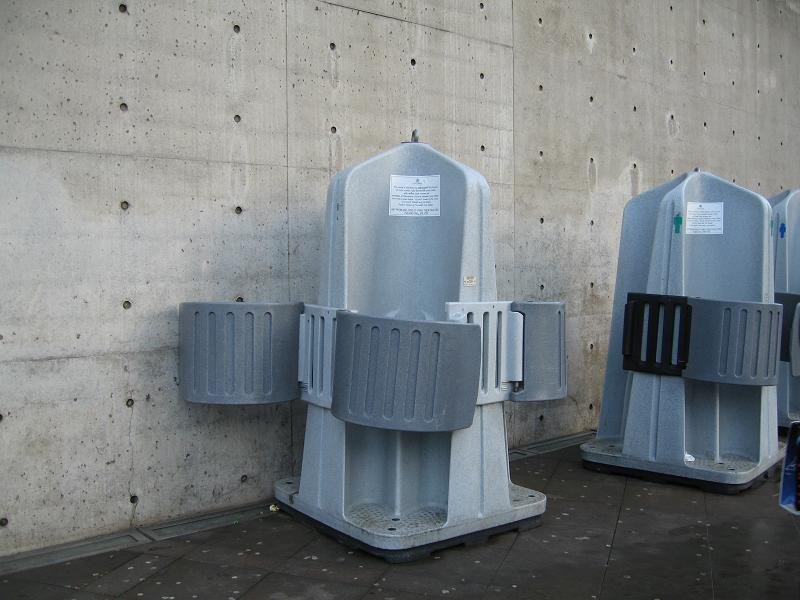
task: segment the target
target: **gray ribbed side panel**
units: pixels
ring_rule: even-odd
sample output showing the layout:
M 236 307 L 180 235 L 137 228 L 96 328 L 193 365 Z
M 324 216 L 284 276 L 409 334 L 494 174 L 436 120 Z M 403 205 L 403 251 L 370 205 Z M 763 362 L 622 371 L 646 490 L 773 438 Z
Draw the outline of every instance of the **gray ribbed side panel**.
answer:
M 347 422 L 386 429 L 409 431 L 451 431 L 468 427 L 472 424 L 478 392 L 481 359 L 480 328 L 476 325 L 427 321 L 408 321 L 371 317 L 339 310 L 337 314 L 332 410 L 335 416 Z
M 300 304 L 204 303 L 181 303 L 179 310 L 180 334 L 180 396 L 187 402 L 211 404 L 261 404 L 287 401 L 298 397 L 297 367 L 298 347 L 298 319 L 302 309 Z
M 559 399 L 567 396 L 565 317 L 565 304 L 561 302 L 512 302 L 511 310 L 523 314 L 523 389 L 511 393 L 512 401 L 537 401 Z
M 762 386 L 777 384 L 777 367 L 779 359 L 782 315 L 782 306 L 778 304 L 721 301 L 696 298 L 689 298 L 692 309 L 692 320 L 688 364 L 682 375 L 688 378 L 721 383 Z

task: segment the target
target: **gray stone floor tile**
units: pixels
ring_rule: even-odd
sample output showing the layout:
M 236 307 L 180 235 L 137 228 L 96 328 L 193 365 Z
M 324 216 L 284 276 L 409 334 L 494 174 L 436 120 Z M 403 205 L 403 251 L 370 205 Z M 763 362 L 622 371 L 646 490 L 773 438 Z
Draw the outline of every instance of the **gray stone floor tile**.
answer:
M 369 586 L 378 580 L 387 568 L 387 563 L 381 559 L 357 550 L 349 548 L 327 537 L 319 536 L 281 564 L 275 570 L 284 573 L 302 577 L 308 577 L 324 581 L 337 581 L 359 586 Z
M 272 573 L 263 579 L 241 597 L 245 600 L 357 600 L 363 597 L 370 591 L 369 587 L 352 585 L 336 581 L 323 581 L 281 573 Z
M 619 476 L 597 473 L 583 468 L 580 463 L 560 462 L 543 490 L 547 496 L 555 499 L 579 501 L 584 499 L 616 506 L 622 500 L 626 483 L 626 478 Z
M 110 572 L 138 557 L 138 553 L 126 551 L 115 551 L 73 560 L 62 563 L 41 567 L 9 575 L 5 578 L 12 579 L 18 579 L 54 585 L 67 588 L 81 589 L 91 585 Z
M 772 598 L 800 598 L 800 539 L 795 530 L 782 521 L 754 515 L 750 515 L 743 518 L 712 524 L 710 531 L 710 543 L 714 568 L 715 590 L 717 597 L 732 598 L 739 591 L 755 597 Z
M 0 577 L 0 599 L 7 600 L 104 600 L 110 598 L 109 596 L 94 594 L 81 590 L 77 590 L 29 581 L 10 579 L 6 577 Z
M 110 596 L 117 596 L 132 588 L 148 578 L 156 574 L 178 558 L 176 557 L 168 557 L 149 554 L 142 554 L 111 571 L 87 586 L 85 590 L 98 594 Z
M 405 591 L 386 589 L 382 588 L 375 583 L 374 586 L 366 596 L 364 596 L 363 600 L 423 600 L 431 597 L 429 596 Z
M 239 567 L 226 567 L 197 562 L 183 558 L 179 558 L 164 569 L 128 591 L 119 597 L 128 600 L 224 600 L 241 597 L 265 576 L 267 572 Z
M 205 543 L 185 555 L 190 560 L 215 564 L 233 565 L 266 570 L 273 570 L 285 562 L 288 558 L 319 537 L 317 532 L 303 524 L 294 521 L 286 515 L 276 515 L 263 520 L 250 521 L 239 526 L 226 528 L 217 535 L 207 539 Z
M 468 546 L 460 546 L 435 552 L 432 556 L 412 563 L 390 565 L 381 583 L 387 587 L 400 590 L 407 589 L 412 592 L 441 594 L 448 585 L 461 586 L 466 583 L 489 584 L 519 535 L 515 532 L 509 532 L 491 537 L 487 542 Z M 414 581 L 414 587 L 406 587 L 402 584 L 407 581 Z

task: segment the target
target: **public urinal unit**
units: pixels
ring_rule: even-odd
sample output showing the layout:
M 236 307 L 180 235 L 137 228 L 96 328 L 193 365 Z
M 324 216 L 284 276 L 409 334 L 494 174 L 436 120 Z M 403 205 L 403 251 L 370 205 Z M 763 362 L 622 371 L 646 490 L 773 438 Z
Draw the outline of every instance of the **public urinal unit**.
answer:
M 326 229 L 318 304 L 264 305 L 194 303 L 181 305 L 181 389 L 187 401 L 232 403 L 287 400 L 299 394 L 308 404 L 302 472 L 275 482 L 275 497 L 286 510 L 310 520 L 334 536 L 393 561 L 409 560 L 471 537 L 535 525 L 545 509 L 545 495 L 510 482 L 503 400 L 536 401 L 566 396 L 565 314 L 562 302 L 505 302 L 497 300 L 489 186 L 480 174 L 422 143 L 405 143 L 336 175 L 329 186 Z
M 771 208 L 763 197 L 704 172 L 691 172 L 631 199 L 624 211 L 607 367 L 597 439 L 581 446 L 585 466 L 596 469 L 678 481 L 721 492 L 735 492 L 751 485 L 781 458 L 776 425 L 776 390 L 782 306 L 774 303 Z
M 773 208 L 775 283 L 776 301 L 784 306 L 784 321 L 781 352 L 778 376 L 777 397 L 778 427 L 787 428 L 795 421 L 800 421 L 800 304 L 800 235 L 800 189 L 794 189 L 782 193 L 769 199 Z

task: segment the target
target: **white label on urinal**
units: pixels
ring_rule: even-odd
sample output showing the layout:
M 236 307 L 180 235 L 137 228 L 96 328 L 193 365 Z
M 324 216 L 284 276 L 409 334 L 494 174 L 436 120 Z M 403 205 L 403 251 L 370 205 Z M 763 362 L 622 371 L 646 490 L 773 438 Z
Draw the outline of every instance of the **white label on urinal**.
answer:
M 692 202 L 688 202 L 686 210 L 686 234 L 723 234 L 724 212 L 724 203 L 720 202 L 704 202 L 700 203 Z
M 440 216 L 440 175 L 418 176 L 411 176 L 391 175 L 389 216 L 416 216 L 421 217 Z

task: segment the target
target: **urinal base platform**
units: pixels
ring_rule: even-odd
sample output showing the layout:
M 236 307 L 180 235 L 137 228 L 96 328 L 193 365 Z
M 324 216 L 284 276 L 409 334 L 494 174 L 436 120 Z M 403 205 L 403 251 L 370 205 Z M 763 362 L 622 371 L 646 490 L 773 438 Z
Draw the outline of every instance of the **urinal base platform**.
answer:
M 542 514 L 512 522 L 414 547 L 402 549 L 387 549 L 370 545 L 363 541 L 348 535 L 282 502 L 276 501 L 277 506 L 297 520 L 311 526 L 325 535 L 350 548 L 360 550 L 381 558 L 389 563 L 396 564 L 410 562 L 428 557 L 435 551 L 461 545 L 469 546 L 484 543 L 493 536 L 512 531 L 525 531 L 540 526 L 542 519 Z
M 745 490 L 758 487 L 768 480 L 773 471 L 779 470 L 779 465 L 774 465 L 767 470 L 748 482 L 737 484 L 729 484 L 655 472 L 583 460 L 583 467 L 589 470 L 605 474 L 621 475 L 658 483 L 685 485 L 697 488 L 707 492 L 725 495 L 735 495 Z
M 727 462 L 714 463 L 709 461 L 697 461 L 696 466 L 685 466 L 660 463 L 650 463 L 623 456 L 613 451 L 614 443 L 596 440 L 581 446 L 583 467 L 601 473 L 622 475 L 660 483 L 680 484 L 698 488 L 711 493 L 731 495 L 759 486 L 779 469 L 786 444 L 779 443 L 779 449 L 777 454 L 761 465 L 749 461 L 728 459 Z

